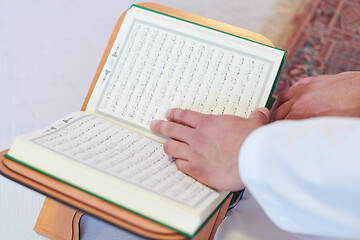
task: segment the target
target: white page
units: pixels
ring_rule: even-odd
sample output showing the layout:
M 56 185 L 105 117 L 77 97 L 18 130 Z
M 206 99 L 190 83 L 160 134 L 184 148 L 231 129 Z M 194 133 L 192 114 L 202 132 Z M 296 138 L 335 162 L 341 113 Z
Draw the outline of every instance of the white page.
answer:
M 178 170 L 173 159 L 164 153 L 162 144 L 151 139 L 136 133 L 98 117 L 82 112 L 78 112 L 67 116 L 48 127 L 38 131 L 21 137 L 22 138 L 45 149 L 109 175 L 113 176 L 125 182 L 139 187 L 151 193 L 155 194 L 193 209 L 198 209 L 200 205 L 219 197 L 219 193 L 201 184 L 185 174 Z M 61 173 L 58 177 L 66 181 L 65 173 Z M 51 173 L 51 169 L 43 169 L 47 172 Z M 43 164 L 33 166 L 42 168 Z M 56 164 L 52 168 L 57 167 L 61 167 Z M 77 182 L 71 182 L 72 184 L 77 185 Z M 91 187 L 88 191 L 92 191 Z
M 256 108 L 265 104 L 282 60 L 283 51 L 278 50 L 192 24 L 133 6 L 128 12 L 89 102 L 87 110 L 149 133 L 149 123 L 155 119 L 163 119 L 167 109 L 175 107 L 184 108 L 211 114 L 234 114 L 239 116 L 246 117 Z

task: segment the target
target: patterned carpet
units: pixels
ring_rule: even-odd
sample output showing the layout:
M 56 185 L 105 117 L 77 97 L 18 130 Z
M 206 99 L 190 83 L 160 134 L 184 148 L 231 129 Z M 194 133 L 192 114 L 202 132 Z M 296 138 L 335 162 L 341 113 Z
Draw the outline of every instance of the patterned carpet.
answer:
M 360 70 L 360 0 L 314 0 L 309 2 L 307 8 L 294 26 L 292 37 L 284 48 L 288 51 L 288 55 L 274 94 L 276 96 L 280 92 L 288 88 L 297 81 L 308 76 L 313 76 L 321 74 L 334 74 L 345 71 L 354 70 Z

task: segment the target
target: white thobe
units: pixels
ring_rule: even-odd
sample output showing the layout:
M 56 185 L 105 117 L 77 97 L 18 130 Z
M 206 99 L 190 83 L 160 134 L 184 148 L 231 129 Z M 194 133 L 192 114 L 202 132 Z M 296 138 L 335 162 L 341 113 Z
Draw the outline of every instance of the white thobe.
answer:
M 239 171 L 245 184 L 254 197 L 271 221 L 284 230 L 297 233 L 328 237 L 345 238 L 360 238 L 360 118 L 321 117 L 312 119 L 292 121 L 279 121 L 262 127 L 251 133 L 244 143 L 239 154 Z

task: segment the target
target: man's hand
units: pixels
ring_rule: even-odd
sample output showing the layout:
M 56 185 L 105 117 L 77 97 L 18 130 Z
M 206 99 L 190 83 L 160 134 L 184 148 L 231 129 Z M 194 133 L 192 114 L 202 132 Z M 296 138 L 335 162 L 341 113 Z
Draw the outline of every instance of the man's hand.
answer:
M 242 189 L 244 186 L 239 174 L 238 163 L 238 157 L 239 151 L 246 137 L 254 130 L 264 125 L 268 122 L 269 111 L 265 108 L 259 108 L 254 111 L 247 120 L 243 118 L 231 115 L 208 115 L 188 110 L 180 109 L 171 109 L 165 114 L 168 121 L 156 120 L 151 123 L 150 127 L 153 132 L 161 134 L 170 138 L 164 144 L 164 151 L 169 155 L 175 158 L 177 167 L 182 171 L 200 182 L 218 190 L 226 190 L 233 191 Z
M 299 119 L 322 116 L 337 116 L 360 117 L 360 71 L 356 71 L 352 72 L 346 72 L 334 75 L 320 75 L 315 77 L 311 77 L 303 79 L 298 82 L 285 92 L 280 94 L 273 107 L 271 113 L 270 121 L 273 121 L 285 119 Z

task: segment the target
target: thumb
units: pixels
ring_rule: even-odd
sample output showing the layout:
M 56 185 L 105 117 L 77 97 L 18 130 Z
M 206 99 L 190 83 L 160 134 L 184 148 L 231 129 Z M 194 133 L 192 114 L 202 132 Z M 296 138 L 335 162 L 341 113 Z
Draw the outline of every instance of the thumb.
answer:
M 263 107 L 259 107 L 252 112 L 249 117 L 251 119 L 256 119 L 260 121 L 261 123 L 265 125 L 266 124 L 269 122 L 270 111 L 267 108 Z

